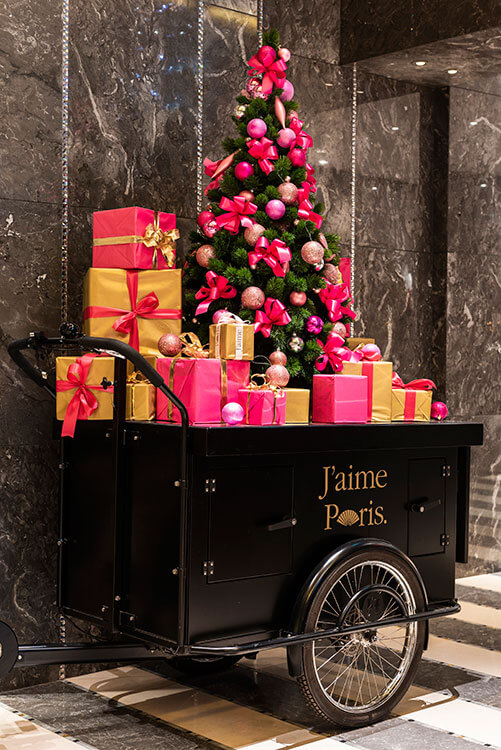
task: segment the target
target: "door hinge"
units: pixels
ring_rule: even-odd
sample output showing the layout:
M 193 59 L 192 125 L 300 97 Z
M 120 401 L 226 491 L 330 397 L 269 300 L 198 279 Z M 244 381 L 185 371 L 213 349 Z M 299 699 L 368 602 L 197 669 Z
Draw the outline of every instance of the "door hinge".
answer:
M 451 476 L 451 466 L 449 465 L 443 465 L 442 468 L 442 476 L 447 478 Z
M 440 542 L 441 546 L 448 546 L 450 542 L 450 539 L 448 534 L 443 533 L 440 537 Z
M 205 493 L 209 494 L 217 492 L 216 491 L 216 479 L 214 478 L 206 478 L 205 481 Z
M 214 562 L 212 561 L 204 561 L 203 564 L 203 575 L 208 577 L 214 575 Z

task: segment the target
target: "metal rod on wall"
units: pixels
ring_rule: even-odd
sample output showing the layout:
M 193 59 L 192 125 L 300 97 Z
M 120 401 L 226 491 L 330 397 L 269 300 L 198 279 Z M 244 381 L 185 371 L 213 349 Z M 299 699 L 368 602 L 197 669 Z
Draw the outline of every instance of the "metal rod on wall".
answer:
M 69 95 L 69 0 L 63 0 L 62 5 L 62 78 L 61 101 L 62 122 L 61 161 L 61 318 L 62 322 L 67 321 L 68 313 L 68 204 L 68 153 L 69 131 L 69 111 L 68 107 Z
M 350 244 L 350 261 L 351 265 L 350 272 L 350 277 L 351 295 L 353 301 L 355 298 L 355 258 L 356 236 L 356 152 L 357 130 L 357 89 L 358 85 L 357 74 L 357 65 L 355 61 L 353 65 L 352 82 L 352 105 L 351 128 L 351 221 Z
M 197 213 L 202 212 L 203 198 L 203 127 L 204 105 L 204 62 L 203 58 L 204 48 L 204 0 L 199 0 L 198 4 L 197 21 L 197 102 L 196 131 L 197 143 L 196 147 L 197 157 L 197 180 L 196 203 Z
M 263 8 L 264 0 L 257 0 L 257 28 L 258 46 L 261 47 L 263 43 Z

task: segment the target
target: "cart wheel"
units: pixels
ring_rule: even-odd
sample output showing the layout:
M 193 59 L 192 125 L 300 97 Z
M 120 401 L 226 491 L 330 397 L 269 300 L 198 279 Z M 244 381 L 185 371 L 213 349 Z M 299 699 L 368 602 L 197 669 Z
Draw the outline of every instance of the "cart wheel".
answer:
M 303 674 L 298 681 L 307 700 L 323 719 L 345 727 L 358 727 L 379 721 L 387 715 L 402 698 L 410 685 L 418 666 L 423 649 L 426 629 L 425 621 L 395 626 L 382 626 L 355 633 L 337 636 L 307 644 L 302 649 Z M 335 627 L 338 623 L 347 626 L 405 616 L 424 609 L 424 599 L 420 584 L 410 566 L 395 554 L 384 550 L 375 550 L 355 554 L 332 569 L 314 597 L 306 618 L 305 629 L 309 631 Z
M 175 669 L 189 676 L 202 676 L 215 673 L 226 670 L 238 662 L 241 657 L 237 656 L 217 657 L 206 657 L 201 656 L 197 657 L 173 657 L 168 660 L 169 665 Z

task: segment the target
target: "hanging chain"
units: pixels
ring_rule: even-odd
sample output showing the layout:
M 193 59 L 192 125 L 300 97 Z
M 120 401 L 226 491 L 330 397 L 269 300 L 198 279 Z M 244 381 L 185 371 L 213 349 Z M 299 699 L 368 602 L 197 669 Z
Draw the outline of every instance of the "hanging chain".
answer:
M 64 645 L 66 641 L 66 621 L 64 615 L 61 614 L 59 617 L 59 639 L 60 643 Z M 66 669 L 64 664 L 59 665 L 59 680 L 64 680 L 66 676 Z
M 69 94 L 69 0 L 63 0 L 62 5 L 62 91 L 61 95 L 62 129 L 61 158 L 61 321 L 66 323 L 68 315 L 68 186 L 68 158 L 69 124 L 68 102 Z
M 196 148 L 197 154 L 197 182 L 196 201 L 197 213 L 202 212 L 203 196 L 203 137 L 204 95 L 204 65 L 203 61 L 204 45 L 204 0 L 199 0 L 198 5 L 197 30 L 197 105 L 196 126 L 197 144 Z
M 355 296 L 355 257 L 356 235 L 356 151 L 357 129 L 357 64 L 353 63 L 352 90 L 352 106 L 351 129 L 351 225 L 350 248 L 350 257 L 351 263 L 350 274 L 351 296 L 353 301 Z
M 264 0 L 257 0 L 257 28 L 258 46 L 261 47 L 263 43 L 263 8 Z

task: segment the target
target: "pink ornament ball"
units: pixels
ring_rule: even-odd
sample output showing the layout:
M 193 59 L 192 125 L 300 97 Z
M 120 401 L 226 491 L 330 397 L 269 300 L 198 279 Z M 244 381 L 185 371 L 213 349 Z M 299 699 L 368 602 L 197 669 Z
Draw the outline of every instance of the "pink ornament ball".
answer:
M 264 292 L 258 287 L 254 286 L 250 286 L 243 290 L 241 297 L 241 303 L 244 308 L 251 310 L 256 310 L 262 307 L 263 303 L 264 305 L 265 297 Z
M 283 202 L 277 199 L 273 199 L 266 204 L 265 211 L 269 218 L 273 220 L 279 220 L 284 216 L 286 208 Z
M 287 357 L 285 353 L 280 350 L 276 350 L 270 354 L 269 358 L 271 365 L 281 365 L 285 366 L 287 362 Z
M 280 96 L 281 101 L 291 101 L 294 96 L 294 88 L 291 82 L 287 80 L 284 81 L 282 94 Z
M 334 334 L 344 337 L 342 338 L 346 338 L 347 334 L 347 330 L 346 325 L 338 321 L 334 325 L 331 331 L 332 334 Z
M 224 315 L 228 314 L 228 310 L 226 309 L 219 309 L 213 314 L 212 321 L 215 324 L 217 324 L 221 317 L 225 316 Z
M 289 49 L 285 48 L 280 48 L 278 52 L 278 57 L 284 61 L 284 62 L 288 62 L 289 61 L 291 57 L 291 53 Z
M 244 190 L 239 193 L 239 196 L 244 198 L 245 200 L 249 201 L 253 201 L 255 196 L 254 195 L 252 191 L 246 190 Z
M 290 120 L 294 119 L 295 118 L 299 118 L 298 112 L 294 110 L 290 110 L 287 115 L 287 119 Z
M 289 148 L 295 143 L 296 139 L 296 133 L 290 128 L 282 128 L 278 133 L 277 142 L 280 147 L 285 148 Z
M 314 265 L 318 264 L 323 258 L 324 250 L 322 246 L 317 242 L 313 240 L 310 240 L 303 245 L 301 249 L 301 256 L 304 261 L 309 264 Z
M 291 181 L 287 181 L 280 184 L 277 189 L 280 195 L 282 202 L 286 205 L 292 205 L 297 202 L 298 198 L 298 189 Z
M 198 226 L 202 228 L 204 225 L 210 221 L 214 220 L 215 218 L 214 214 L 209 210 L 205 210 L 198 215 L 197 222 Z
M 257 56 L 260 61 L 264 61 L 266 57 L 270 57 L 275 60 L 276 54 L 275 50 L 272 46 L 268 45 L 263 45 L 258 51 Z
M 325 263 L 323 270 L 323 275 L 327 280 L 333 284 L 337 284 L 341 280 L 341 276 L 338 268 L 334 265 L 330 263 Z
M 222 409 L 222 418 L 224 422 L 228 425 L 236 425 L 242 422 L 244 418 L 245 414 L 244 409 L 240 403 L 234 402 L 228 402 Z
M 266 370 L 265 374 L 267 382 L 271 385 L 282 387 L 286 387 L 290 379 L 290 375 L 286 367 L 280 364 L 273 364 Z
M 448 414 L 448 409 L 445 403 L 437 401 L 432 403 L 431 408 L 431 418 L 440 421 L 446 418 Z
M 203 227 L 203 233 L 210 239 L 215 235 L 219 228 L 215 219 L 213 219 L 205 224 Z
M 253 175 L 254 169 L 250 163 L 244 161 L 238 163 L 235 167 L 235 176 L 238 180 L 242 181 Z
M 306 161 L 306 153 L 302 150 L 298 148 L 293 148 L 288 152 L 288 157 L 292 165 L 296 167 L 300 167 L 305 165 Z
M 247 243 L 248 244 L 253 247 L 257 242 L 260 236 L 265 232 L 265 228 L 261 225 L 256 223 L 251 226 L 246 228 L 244 232 L 244 238 Z
M 306 323 L 306 327 L 309 333 L 318 334 L 322 331 L 324 324 L 323 320 L 319 316 L 313 315 L 307 319 Z
M 212 245 L 208 244 L 204 244 L 199 247 L 196 252 L 196 259 L 199 265 L 208 269 L 210 260 L 216 257 L 215 249 Z
M 163 356 L 168 357 L 172 357 L 177 355 L 181 350 L 183 345 L 180 339 L 177 335 L 170 333 L 162 335 L 159 340 L 157 345 L 160 352 Z
M 260 118 L 254 118 L 250 120 L 247 126 L 247 132 L 251 138 L 261 138 L 266 134 L 267 130 L 267 126 L 265 122 Z
M 307 296 L 305 292 L 294 291 L 290 293 L 289 299 L 291 304 L 296 307 L 303 307 L 307 300 Z

